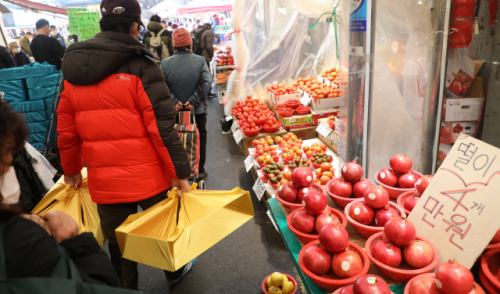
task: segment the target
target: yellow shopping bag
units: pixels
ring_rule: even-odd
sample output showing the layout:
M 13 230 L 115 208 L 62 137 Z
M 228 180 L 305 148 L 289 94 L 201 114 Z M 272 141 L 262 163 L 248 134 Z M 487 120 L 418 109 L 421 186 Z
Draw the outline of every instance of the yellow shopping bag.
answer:
M 97 204 L 92 201 L 88 187 L 87 170 L 85 167 L 82 171 L 82 177 L 83 179 L 80 188 L 76 189 L 70 188 L 69 185 L 64 182 L 64 178 L 62 176 L 59 180 L 50 190 L 32 211 L 32 213 L 42 216 L 49 211 L 54 211 L 59 210 L 71 216 L 77 223 L 80 229 L 80 233 L 87 232 L 93 233 L 96 239 L 102 247 L 106 239 L 100 225 L 100 221 L 97 209 Z
M 249 220 L 253 218 L 255 214 L 249 192 L 236 188 L 230 191 L 219 191 L 193 190 L 197 185 L 193 185 L 191 193 L 184 193 L 179 199 L 176 187 L 168 192 L 168 198 L 145 211 L 130 216 L 121 226 L 116 229 L 116 234 L 123 257 L 147 265 L 173 272 L 177 270 L 227 236 Z

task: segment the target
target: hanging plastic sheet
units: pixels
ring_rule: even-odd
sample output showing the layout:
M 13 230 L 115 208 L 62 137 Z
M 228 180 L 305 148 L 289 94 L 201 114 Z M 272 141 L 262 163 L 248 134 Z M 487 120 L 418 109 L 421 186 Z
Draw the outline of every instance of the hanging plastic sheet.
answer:
M 170 271 L 177 270 L 221 240 L 255 216 L 249 192 L 236 188 L 230 191 L 218 191 L 196 190 L 194 185 L 191 193 L 184 193 L 180 198 L 175 188 L 168 192 L 168 198 L 145 211 L 130 216 L 116 231 L 117 237 L 123 257 L 140 263 Z

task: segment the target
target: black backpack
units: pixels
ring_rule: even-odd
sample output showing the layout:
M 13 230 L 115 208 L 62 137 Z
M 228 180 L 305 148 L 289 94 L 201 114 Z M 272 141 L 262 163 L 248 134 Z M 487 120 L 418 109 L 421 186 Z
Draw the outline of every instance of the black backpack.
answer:
M 201 40 L 203 33 L 209 28 L 205 28 L 196 33 L 197 32 L 193 31 L 192 30 L 191 35 L 193 42 L 192 41 L 193 44 L 193 53 L 197 55 L 202 55 L 203 50 L 207 47 L 201 47 Z

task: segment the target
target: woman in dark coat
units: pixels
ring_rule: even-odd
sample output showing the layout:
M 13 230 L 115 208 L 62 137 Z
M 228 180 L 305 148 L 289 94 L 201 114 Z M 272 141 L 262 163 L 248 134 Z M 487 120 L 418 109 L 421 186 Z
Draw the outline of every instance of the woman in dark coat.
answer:
M 22 50 L 18 42 L 19 41 L 14 41 L 10 43 L 9 44 L 9 50 L 15 62 L 17 67 L 23 66 L 31 63 L 31 62 L 27 53 Z

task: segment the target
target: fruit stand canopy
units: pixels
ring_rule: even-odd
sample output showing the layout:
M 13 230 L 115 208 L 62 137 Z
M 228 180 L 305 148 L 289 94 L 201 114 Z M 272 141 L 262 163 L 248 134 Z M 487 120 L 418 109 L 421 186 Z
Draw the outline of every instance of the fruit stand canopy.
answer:
M 214 0 L 210 1 L 204 0 L 195 0 L 190 2 L 186 5 L 179 8 L 178 11 L 179 14 L 198 13 L 212 12 L 223 11 L 232 11 L 233 9 L 231 3 L 220 1 Z
M 67 15 L 67 10 L 62 8 L 55 7 L 48 5 L 38 3 L 30 1 L 24 0 L 4 0 L 9 3 L 20 6 L 24 8 L 29 8 L 42 11 L 50 12 Z

